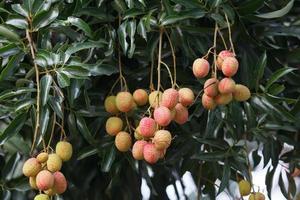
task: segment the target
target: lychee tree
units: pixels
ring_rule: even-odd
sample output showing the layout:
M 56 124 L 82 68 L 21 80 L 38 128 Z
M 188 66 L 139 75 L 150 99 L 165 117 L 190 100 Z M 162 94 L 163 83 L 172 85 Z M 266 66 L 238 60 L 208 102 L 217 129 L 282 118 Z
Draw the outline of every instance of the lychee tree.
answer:
M 230 199 L 270 199 L 274 188 L 279 187 L 283 198 L 292 199 L 297 196 L 297 177 L 300 173 L 299 125 L 300 117 L 299 82 L 300 42 L 299 15 L 300 5 L 298 1 L 226 0 L 111 0 L 19 0 L 15 1 L 1 0 L 0 5 L 0 107 L 0 189 L 1 199 L 142 199 L 142 180 L 150 190 L 150 199 L 167 199 L 166 187 L 174 185 L 175 193 L 179 199 L 178 184 L 185 188 L 181 178 L 186 172 L 190 172 L 197 189 L 193 194 L 183 194 L 186 199 L 215 199 L 222 192 Z M 267 171 L 265 179 L 266 189 L 259 188 L 253 181 L 253 172 L 260 165 Z M 233 192 L 232 183 L 236 183 L 234 188 L 240 192 Z

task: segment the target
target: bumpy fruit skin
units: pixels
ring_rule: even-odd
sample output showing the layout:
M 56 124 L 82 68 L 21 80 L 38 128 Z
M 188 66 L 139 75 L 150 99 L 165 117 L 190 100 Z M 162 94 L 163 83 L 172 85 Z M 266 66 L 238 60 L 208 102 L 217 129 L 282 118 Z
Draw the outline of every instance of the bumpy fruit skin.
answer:
M 235 87 L 235 89 L 233 93 L 233 98 L 237 101 L 247 101 L 251 96 L 251 94 L 249 88 L 245 86 L 240 84 L 236 84 Z
M 37 159 L 39 163 L 43 163 L 47 161 L 48 157 L 48 153 L 44 152 L 42 152 L 37 155 Z
M 50 200 L 49 196 L 45 194 L 39 194 L 35 196 L 34 200 Z
M 57 154 L 53 153 L 49 155 L 47 162 L 47 169 L 51 172 L 53 172 L 60 171 L 60 170 L 62 166 L 62 160 Z
M 152 108 L 154 108 L 158 106 L 161 102 L 162 98 L 162 92 L 160 91 L 154 91 L 150 93 L 149 98 L 149 103 Z
M 36 183 L 36 177 L 29 177 L 29 183 L 31 187 L 31 188 L 36 189 L 38 189 Z
M 156 149 L 159 150 L 163 150 L 169 147 L 171 143 L 172 137 L 171 133 L 169 131 L 165 130 L 158 130 L 155 134 L 154 139 L 153 137 L 153 142 L 154 144 Z
M 187 106 L 191 105 L 194 101 L 195 97 L 193 91 L 191 89 L 187 88 L 182 88 L 178 91 L 179 95 L 179 101 L 183 106 Z
M 142 140 L 143 138 L 143 136 L 141 135 L 139 126 L 135 129 L 134 136 L 136 140 Z
M 235 57 L 234 53 L 230 51 L 226 50 L 221 51 L 218 55 L 217 60 L 217 66 L 220 71 L 222 69 L 222 65 L 225 58 L 230 57 Z
M 24 163 L 23 168 L 23 174 L 28 177 L 33 176 L 35 176 L 41 171 L 42 167 L 41 165 L 36 158 L 30 158 Z
M 299 168 L 295 168 L 292 174 L 291 173 L 291 177 L 296 177 L 300 176 L 300 169 Z
M 66 161 L 70 160 L 71 156 L 72 158 L 73 150 L 72 146 L 69 142 L 65 141 L 61 141 L 56 144 L 56 149 L 55 151 L 58 156 L 63 160 L 61 161 Z
M 106 124 L 106 131 L 109 135 L 114 136 L 118 134 L 123 128 L 123 123 L 122 119 L 121 119 L 118 117 L 111 117 L 107 119 Z
M 218 87 L 219 81 L 215 78 L 211 78 L 207 80 L 206 81 L 204 84 L 204 92 L 207 96 L 214 97 L 218 95 L 219 91 L 218 92 Z
M 189 114 L 188 115 L 188 111 L 187 108 L 182 105 L 183 104 L 178 103 L 175 107 L 176 113 L 174 119 L 175 122 L 181 125 L 187 122 Z
M 179 99 L 179 95 L 178 91 L 172 88 L 170 88 L 166 90 L 163 93 L 162 98 L 161 105 L 166 107 L 170 109 L 173 109 L 176 105 L 177 104 Z
M 133 96 L 134 101 L 138 106 L 142 106 L 147 104 L 148 100 L 148 95 L 146 91 L 142 89 L 138 89 L 134 91 Z
M 237 72 L 238 70 L 239 64 L 238 60 L 234 57 L 229 57 L 225 58 L 222 64 L 222 71 L 224 75 L 230 77 L 234 76 Z
M 226 105 L 230 103 L 232 101 L 233 97 L 231 93 L 227 93 L 229 94 L 220 94 L 215 97 L 214 100 L 217 105 Z
M 210 97 L 205 94 L 203 94 L 202 97 L 202 105 L 205 109 L 210 110 L 211 110 L 215 109 L 217 105 L 214 100 L 214 99 Z
M 265 200 L 265 198 L 264 194 L 260 193 L 261 192 L 257 192 L 255 193 L 254 193 L 249 196 L 249 200 Z
M 174 108 L 170 111 L 171 113 L 171 118 L 173 121 L 176 115 L 176 109 Z
M 146 161 L 151 164 L 153 164 L 157 162 L 160 157 L 161 156 L 159 151 L 156 149 L 154 144 L 152 143 L 147 143 L 144 147 L 143 152 L 145 162 Z
M 170 123 L 172 119 L 171 113 L 169 109 L 167 107 L 163 106 L 158 106 L 160 107 L 155 108 L 154 113 L 153 112 L 154 119 L 157 124 L 161 126 L 168 126 Z
M 144 147 L 147 143 L 146 141 L 142 140 L 138 141 L 136 141 L 133 146 L 132 150 L 132 154 L 135 159 L 138 160 L 143 160 L 144 158 L 143 153 Z
M 116 97 L 116 105 L 119 111 L 120 110 L 122 112 L 128 112 L 132 109 L 133 103 L 133 95 L 132 97 L 131 93 L 127 92 L 119 92 Z
M 142 118 L 139 124 L 139 126 L 140 134 L 144 137 L 152 137 L 154 134 L 156 130 L 156 126 L 157 126 L 155 121 L 154 119 L 147 117 L 143 117 L 145 118 Z
M 193 63 L 193 73 L 196 78 L 203 78 L 208 75 L 210 68 L 210 66 L 209 62 L 205 59 L 201 58 L 197 58 Z
M 38 188 L 38 189 L 43 190 L 47 190 L 53 187 L 54 183 L 54 177 L 51 172 L 50 172 L 47 170 L 42 170 L 41 173 L 40 171 L 36 177 L 36 184 Z
M 225 94 L 232 93 L 235 91 L 235 82 L 230 78 L 224 78 L 219 82 L 218 87 L 218 89 L 221 94 Z
M 116 96 L 110 96 L 106 98 L 104 104 L 105 109 L 108 113 L 113 114 L 117 114 L 119 111 L 116 105 Z
M 58 171 L 53 174 L 54 178 L 54 184 L 53 189 L 56 194 L 61 194 L 65 192 L 67 188 L 67 182 L 65 177 L 62 173 Z
M 239 189 L 241 196 L 246 196 L 250 194 L 251 190 L 251 185 L 248 181 L 244 180 L 242 180 L 238 183 L 239 185 Z
M 130 148 L 132 144 L 131 135 L 126 132 L 122 131 L 118 133 L 115 139 L 115 145 L 118 150 L 122 152 L 127 152 Z

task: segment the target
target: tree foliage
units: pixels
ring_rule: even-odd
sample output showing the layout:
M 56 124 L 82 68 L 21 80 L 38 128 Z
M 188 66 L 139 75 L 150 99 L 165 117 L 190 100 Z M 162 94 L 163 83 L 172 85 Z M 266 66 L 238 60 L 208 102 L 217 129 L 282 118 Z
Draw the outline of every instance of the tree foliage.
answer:
M 299 15 L 300 5 L 298 1 L 226 0 L 165 0 L 161 1 L 127 0 L 48 0 L 2 1 L 0 3 L 0 59 L 1 63 L 0 84 L 0 151 L 1 191 L 2 199 L 25 199 L 32 198 L 34 193 L 30 190 L 27 179 L 22 176 L 20 169 L 25 159 L 41 150 L 44 141 L 47 145 L 53 131 L 54 137 L 50 146 L 60 139 L 63 126 L 69 141 L 73 144 L 74 157 L 62 168 L 69 182 L 68 191 L 58 199 L 141 199 L 141 178 L 145 179 L 151 191 L 151 198 L 167 199 L 166 187 L 171 184 L 175 184 L 186 171 L 190 171 L 198 188 L 199 195 L 208 196 L 212 199 L 229 186 L 229 182 L 243 177 L 251 181 L 251 172 L 263 159 L 264 167 L 269 166 L 266 181 L 268 194 L 271 195 L 273 174 L 278 166 L 287 164 L 288 169 L 281 171 L 279 185 L 282 192 L 286 197 L 296 195 L 295 181 L 289 176 L 295 167 L 299 167 L 299 125 L 300 115 L 299 84 L 300 40 Z M 108 95 L 113 84 L 119 77 L 119 60 L 129 88 L 132 92 L 137 88 L 149 88 L 151 65 L 156 69 L 159 37 L 159 32 L 163 27 L 164 31 L 162 50 L 162 58 L 169 67 L 174 65 L 170 43 L 175 49 L 178 85 L 190 87 L 197 93 L 202 90 L 205 79 L 198 80 L 192 76 L 191 67 L 193 60 L 206 54 L 209 48 L 213 46 L 215 23 L 221 30 L 217 40 L 217 52 L 225 48 L 220 36 L 221 34 L 229 47 L 230 37 L 226 16 L 230 24 L 232 40 L 240 63 L 240 69 L 234 80 L 251 88 L 252 98 L 244 103 L 233 102 L 226 106 L 221 106 L 212 111 L 206 111 L 199 100 L 189 109 L 189 122 L 182 126 L 172 124 L 169 129 L 176 135 L 164 159 L 155 165 L 135 161 L 129 153 L 119 153 L 114 146 L 114 139 L 105 133 L 105 122 L 108 116 L 103 107 L 104 98 Z M 162 77 L 162 87 L 169 88 L 168 72 L 163 68 Z M 281 153 L 287 144 L 293 147 L 291 151 Z M 222 182 L 217 188 L 213 183 L 218 179 Z M 289 186 L 285 186 L 284 181 L 287 175 Z M 153 171 L 153 177 L 148 172 L 149 166 Z M 156 70 L 153 76 L 156 82 Z M 117 86 L 113 92 L 118 92 Z M 145 111 L 141 108 L 140 113 Z

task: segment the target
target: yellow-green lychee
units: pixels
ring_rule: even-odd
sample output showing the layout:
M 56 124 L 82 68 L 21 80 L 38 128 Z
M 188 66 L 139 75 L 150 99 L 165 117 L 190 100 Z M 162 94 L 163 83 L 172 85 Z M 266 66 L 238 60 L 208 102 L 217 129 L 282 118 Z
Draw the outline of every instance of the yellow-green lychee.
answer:
M 47 169 L 51 172 L 55 172 L 60 170 L 62 166 L 62 160 L 57 154 L 53 153 L 49 155 L 47 162 Z
M 70 142 L 65 141 L 61 141 L 56 144 L 56 148 L 55 150 L 56 154 L 60 157 L 62 161 L 66 161 L 70 160 L 71 156 L 72 158 L 73 151 L 72 144 L 68 143 Z

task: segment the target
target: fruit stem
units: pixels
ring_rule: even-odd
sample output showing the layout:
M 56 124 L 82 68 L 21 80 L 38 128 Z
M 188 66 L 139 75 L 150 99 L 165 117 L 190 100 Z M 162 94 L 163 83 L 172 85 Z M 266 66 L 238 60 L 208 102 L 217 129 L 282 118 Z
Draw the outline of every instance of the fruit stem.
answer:
M 159 39 L 158 59 L 157 74 L 158 72 L 157 85 L 157 91 L 159 92 L 161 84 L 161 60 L 162 44 L 163 29 L 161 26 L 160 30 Z
M 222 40 L 224 46 L 227 51 L 228 49 L 228 48 L 222 33 L 218 27 L 218 32 Z
M 49 146 L 50 148 L 51 143 L 54 133 L 56 121 L 56 115 L 54 112 L 53 117 L 53 121 L 51 130 L 51 134 L 47 145 L 46 152 L 48 152 Z
M 131 125 L 130 125 L 127 113 L 125 113 L 125 117 L 128 129 L 130 134 L 132 134 L 131 127 Z
M 173 80 L 172 88 L 175 88 L 176 86 L 177 73 L 176 66 L 176 60 L 175 49 L 173 45 L 170 37 L 167 31 L 165 31 L 165 33 L 169 42 L 169 43 L 171 50 L 173 60 L 174 76 L 174 82 Z
M 162 61 L 161 60 L 161 64 L 163 64 L 166 68 L 168 72 L 171 82 L 172 88 L 176 87 L 175 86 L 172 76 L 171 72 L 167 64 Z
M 236 55 L 235 52 L 234 46 L 232 40 L 231 26 L 229 22 L 227 14 L 225 12 L 225 18 L 227 23 L 229 36 L 229 39 L 232 51 L 233 51 L 234 55 Z
M 152 57 L 150 68 L 150 87 L 149 85 L 150 92 L 154 90 L 153 79 L 154 64 L 154 60 Z
M 214 70 L 212 74 L 212 77 L 217 78 L 217 72 L 216 59 L 217 61 L 216 55 L 217 57 L 216 52 L 217 54 L 216 49 L 217 49 L 216 45 L 217 39 L 217 34 L 218 26 L 216 21 L 215 25 L 214 38 L 214 46 L 213 44 L 214 50 L 214 63 L 212 71 L 213 70 Z

